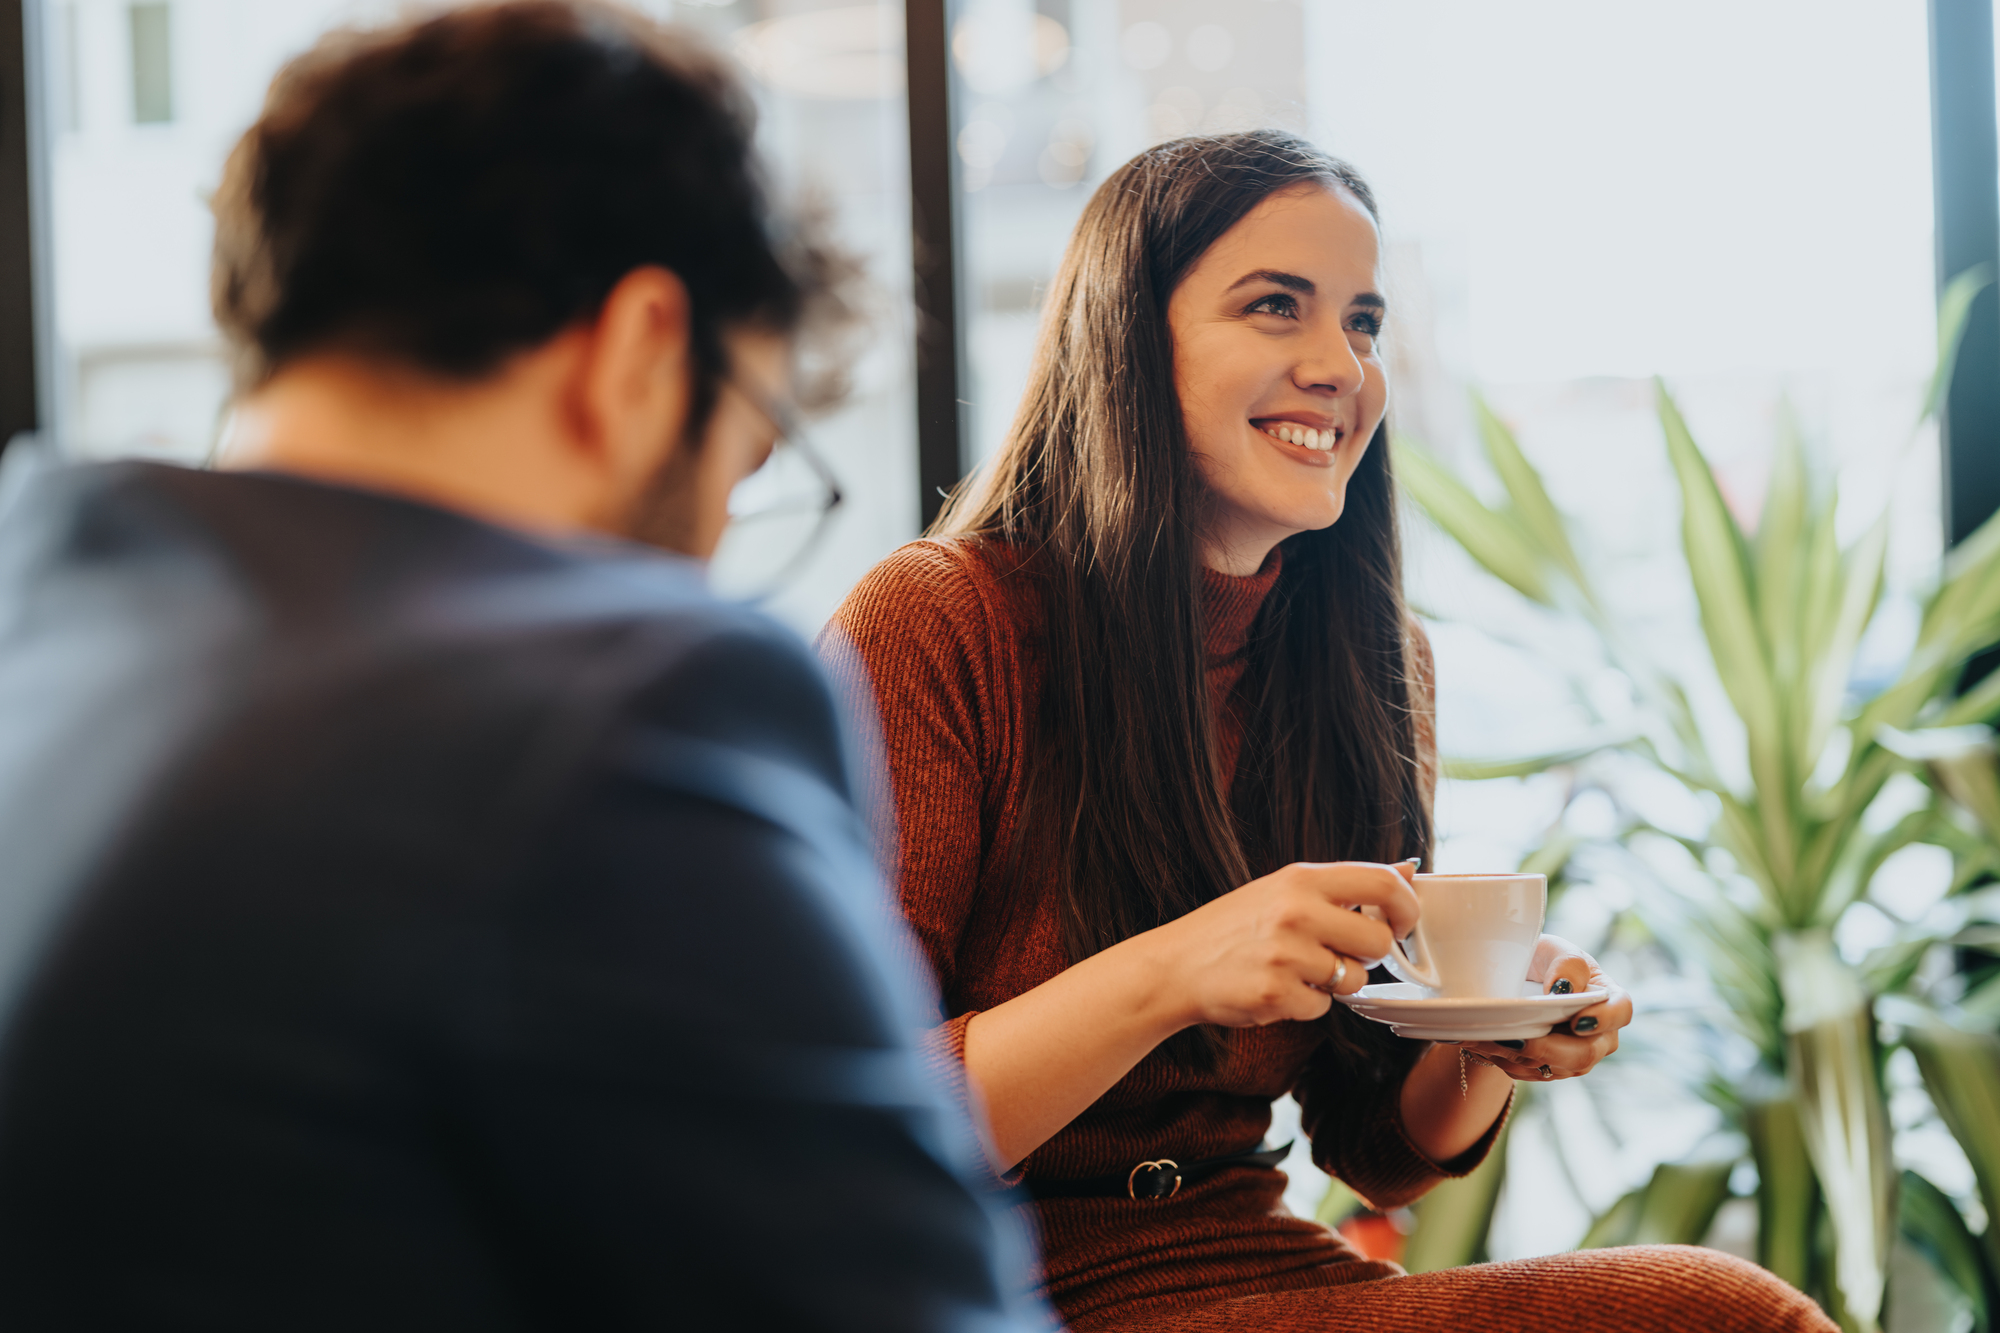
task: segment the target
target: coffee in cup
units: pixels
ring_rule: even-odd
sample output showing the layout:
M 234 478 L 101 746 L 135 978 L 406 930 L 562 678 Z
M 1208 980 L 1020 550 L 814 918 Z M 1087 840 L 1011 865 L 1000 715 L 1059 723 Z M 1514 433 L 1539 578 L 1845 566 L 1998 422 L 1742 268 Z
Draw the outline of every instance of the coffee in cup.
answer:
M 1424 987 L 1435 996 L 1449 998 L 1514 998 L 1520 995 L 1542 930 L 1548 889 L 1545 875 L 1520 873 L 1451 874 L 1416 874 L 1412 884 L 1422 914 L 1406 942 L 1413 950 L 1394 944 L 1382 963 L 1401 980 Z

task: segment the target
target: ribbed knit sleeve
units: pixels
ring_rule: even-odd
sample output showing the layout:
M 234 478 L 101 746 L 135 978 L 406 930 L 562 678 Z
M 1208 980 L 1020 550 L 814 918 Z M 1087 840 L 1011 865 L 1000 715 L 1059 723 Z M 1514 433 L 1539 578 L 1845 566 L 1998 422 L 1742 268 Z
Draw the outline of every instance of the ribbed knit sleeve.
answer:
M 892 799 L 875 805 L 893 816 L 894 828 L 878 831 L 878 843 L 894 850 L 895 876 L 903 911 L 937 980 L 945 1008 L 927 1044 L 934 1075 L 985 1134 L 987 1121 L 963 1067 L 965 1029 L 977 1010 L 955 1003 L 961 942 L 978 894 L 982 852 L 996 818 L 988 800 L 995 754 L 1004 747 L 1014 697 L 995 688 L 995 675 L 1006 675 L 991 587 L 980 579 L 972 554 L 951 543 L 919 542 L 900 549 L 871 571 L 847 597 L 820 637 L 819 652 L 838 685 L 855 701 L 871 693 Z M 1017 1183 L 1023 1172 L 1018 1168 L 988 1182 L 1002 1187 Z
M 978 890 L 991 753 L 1005 726 L 992 712 L 1014 701 L 996 698 L 992 687 L 994 630 L 985 592 L 967 564 L 974 557 L 942 542 L 918 542 L 900 549 L 872 570 L 846 598 L 821 638 L 822 656 L 846 689 L 873 686 L 896 816 L 896 880 L 906 917 L 928 956 L 949 1010 L 957 976 L 959 945 Z
M 1494 1123 L 1472 1147 L 1446 1163 L 1434 1163 L 1409 1141 L 1400 1112 L 1402 1078 L 1371 1079 L 1347 1066 L 1330 1047 L 1324 1047 L 1313 1056 L 1294 1093 L 1302 1110 L 1301 1124 L 1312 1145 L 1314 1162 L 1325 1172 L 1342 1180 L 1371 1207 L 1380 1212 L 1409 1204 L 1426 1193 L 1442 1179 L 1464 1176 L 1483 1163 L 1511 1110 L 1511 1097 Z

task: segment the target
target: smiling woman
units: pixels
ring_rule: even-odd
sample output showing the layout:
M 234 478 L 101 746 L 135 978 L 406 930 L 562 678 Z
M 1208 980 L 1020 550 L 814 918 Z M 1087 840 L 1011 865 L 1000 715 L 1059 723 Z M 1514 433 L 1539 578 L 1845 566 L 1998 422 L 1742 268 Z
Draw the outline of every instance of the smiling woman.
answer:
M 1380 1209 L 1402 1205 L 1481 1162 L 1500 1128 L 1513 1078 L 1575 1077 L 1615 1049 L 1632 1007 L 1582 953 L 1544 936 L 1531 976 L 1547 986 L 1608 987 L 1568 1030 L 1517 1046 L 1429 1046 L 1332 1007 L 1416 920 L 1413 862 L 1429 854 L 1435 761 L 1428 649 L 1403 608 L 1393 486 L 1383 428 L 1389 391 L 1375 344 L 1384 316 L 1373 196 L 1354 171 L 1294 137 L 1264 132 L 1170 141 L 1113 172 L 1085 210 L 1048 299 L 1033 374 L 1006 444 L 921 543 L 902 549 L 864 579 L 835 617 L 824 647 L 856 692 L 874 682 L 893 779 L 903 907 L 942 982 L 939 1046 L 988 1115 L 992 1165 L 1037 1211 L 1049 1295 L 1072 1329 L 1542 1329 L 1559 1303 L 1622 1329 L 1829 1330 L 1811 1302 L 1751 1265 L 1709 1251 L 1615 1250 L 1406 1278 L 1281 1206 L 1280 1150 L 1259 1149 L 1277 1096 L 1295 1095 L 1318 1163 Z
M 1296 533 L 1327 528 L 1341 516 L 1349 483 L 1387 408 L 1387 384 L 1376 346 L 1385 312 L 1378 269 L 1379 245 L 1373 216 L 1353 190 L 1314 181 L 1273 193 L 1215 243 L 1173 293 L 1167 315 L 1175 352 L 1175 381 L 1197 467 L 1213 501 L 1203 532 L 1208 565 L 1230 575 L 1253 575 L 1275 544 Z

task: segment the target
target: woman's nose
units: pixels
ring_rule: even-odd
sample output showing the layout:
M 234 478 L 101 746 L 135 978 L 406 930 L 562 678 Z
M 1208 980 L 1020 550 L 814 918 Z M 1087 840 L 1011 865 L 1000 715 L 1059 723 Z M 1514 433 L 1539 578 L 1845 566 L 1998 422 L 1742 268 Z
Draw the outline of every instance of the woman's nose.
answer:
M 1302 389 L 1328 391 L 1338 396 L 1349 396 L 1356 392 L 1365 380 L 1366 369 L 1343 329 L 1324 339 L 1318 340 L 1310 355 L 1295 369 L 1294 380 Z

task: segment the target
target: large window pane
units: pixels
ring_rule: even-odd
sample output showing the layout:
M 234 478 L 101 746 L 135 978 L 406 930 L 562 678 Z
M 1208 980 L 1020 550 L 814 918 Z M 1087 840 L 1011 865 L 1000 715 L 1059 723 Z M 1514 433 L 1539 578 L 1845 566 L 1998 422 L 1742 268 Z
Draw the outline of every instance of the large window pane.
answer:
M 969 458 L 984 459 L 1002 440 L 1025 379 L 1042 295 L 1085 200 L 1107 174 L 1150 143 L 1187 133 L 1276 125 L 1300 131 L 1307 129 L 1303 47 L 1305 12 L 1298 4 L 1250 0 L 970 0 L 957 22 L 953 46 L 960 109 L 956 141 L 963 189 L 970 418 Z
M 1858 522 L 1886 498 L 1899 505 L 1900 570 L 1907 581 L 1937 553 L 1936 471 L 1929 441 L 1903 452 L 1934 347 L 1926 15 L 1915 0 L 1741 6 L 1704 0 L 1667 7 L 1555 3 L 1522 13 L 1452 0 L 1382 6 L 1327 0 L 1308 9 L 1315 62 L 1343 73 L 1315 88 L 1314 133 L 1368 173 L 1383 198 L 1395 299 L 1395 414 L 1400 430 L 1461 459 L 1473 452 L 1465 389 L 1480 385 L 1519 433 L 1564 508 L 1583 516 L 1606 576 L 1636 610 L 1652 605 L 1664 635 L 1688 622 L 1675 555 L 1678 506 L 1652 418 L 1650 375 L 1664 375 L 1742 512 L 1755 512 L 1782 403 L 1799 413 L 1814 451 L 1847 473 Z M 1453 672 L 1468 690 L 1446 697 L 1452 735 L 1465 750 L 1517 748 L 1549 712 L 1528 706 L 1505 671 Z M 1472 582 L 1447 552 L 1424 550 L 1414 577 L 1419 596 L 1456 615 Z
M 208 312 L 207 277 L 213 223 L 206 202 L 231 143 L 253 119 L 272 74 L 330 27 L 389 18 L 405 9 L 390 0 L 194 0 L 135 4 L 122 0 L 56 0 L 49 25 L 56 325 L 64 448 L 79 457 L 145 456 L 197 463 L 207 458 L 223 426 L 229 384 L 220 342 Z M 847 406 L 815 427 L 815 439 L 845 480 L 846 502 L 811 568 L 774 602 L 774 609 L 807 630 L 815 628 L 865 567 L 914 532 L 916 509 L 909 383 L 907 195 L 899 4 L 669 3 L 640 6 L 693 24 L 755 64 L 764 144 L 788 193 L 810 182 L 831 207 L 840 237 L 866 260 L 874 283 L 874 334 Z
M 825 539 L 794 583 L 770 601 L 770 609 L 806 631 L 816 630 L 862 573 L 891 550 L 915 536 L 918 517 L 910 275 L 908 130 L 904 85 L 901 0 L 737 3 L 682 6 L 675 16 L 709 29 L 744 62 L 759 96 L 762 142 L 788 195 L 829 204 L 840 240 L 867 263 L 866 328 L 849 398 L 839 411 L 810 424 L 812 438 L 842 482 L 843 503 Z M 731 581 L 727 549 L 716 573 L 725 590 Z
M 173 120 L 173 93 L 171 27 L 172 6 L 166 3 L 143 3 L 129 6 L 129 36 L 131 51 L 133 119 L 136 124 L 163 124 Z

